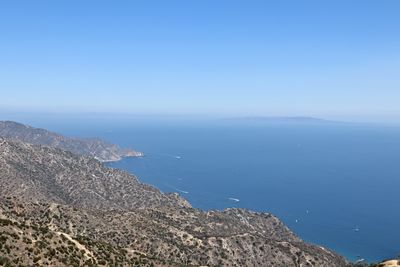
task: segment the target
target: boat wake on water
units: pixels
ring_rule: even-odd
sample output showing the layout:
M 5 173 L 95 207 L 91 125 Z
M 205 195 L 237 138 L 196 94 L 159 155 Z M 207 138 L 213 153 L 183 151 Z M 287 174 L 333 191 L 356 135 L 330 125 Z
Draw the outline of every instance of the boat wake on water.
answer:
M 182 190 L 175 188 L 175 190 L 181 193 L 187 194 L 190 192 Z

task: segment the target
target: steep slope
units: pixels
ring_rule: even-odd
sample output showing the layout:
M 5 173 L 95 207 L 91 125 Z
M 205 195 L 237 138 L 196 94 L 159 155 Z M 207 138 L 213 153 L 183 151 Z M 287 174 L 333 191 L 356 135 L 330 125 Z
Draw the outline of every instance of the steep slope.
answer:
M 153 187 L 140 183 L 136 177 L 121 171 L 104 167 L 100 162 L 89 157 L 77 156 L 69 152 L 44 146 L 38 146 L 0 138 L 0 178 L 2 183 L 0 189 L 0 196 L 16 196 L 23 200 L 53 202 L 70 205 L 77 207 L 93 209 L 119 209 L 123 210 L 135 208 L 190 206 L 186 202 L 176 196 L 163 194 Z
M 81 266 L 85 263 L 89 265 L 146 266 L 298 266 L 347 266 L 345 260 L 326 249 L 306 244 L 293 235 L 277 218 L 269 214 L 264 214 L 234 209 L 218 212 L 205 213 L 194 209 L 166 210 L 141 209 L 128 212 L 113 211 L 79 210 L 63 205 L 43 203 L 22 203 L 14 198 L 0 199 L 0 238 L 3 242 L 0 248 L 0 256 L 9 261 L 18 260 L 18 264 L 29 265 L 36 264 L 55 266 Z
M 150 186 L 141 184 L 135 177 L 120 171 L 103 167 L 98 161 L 56 149 L 0 139 L 0 263 L 31 265 L 70 266 L 94 265 L 105 266 L 194 266 L 204 265 L 211 266 L 347 266 L 347 262 L 341 257 L 326 249 L 304 243 L 273 215 L 238 209 L 205 212 L 192 208 L 182 199 L 175 195 L 166 195 Z
M 101 161 L 114 161 L 119 160 L 124 157 L 134 156 L 144 156 L 141 152 L 120 148 L 116 145 L 108 143 L 100 139 L 95 138 L 89 139 L 70 138 L 65 136 L 42 129 L 36 128 L 15 122 L 9 121 L 0 121 L 0 137 L 9 138 L 33 144 L 45 145 L 51 147 L 59 148 L 63 150 L 69 151 L 75 154 L 91 156 Z

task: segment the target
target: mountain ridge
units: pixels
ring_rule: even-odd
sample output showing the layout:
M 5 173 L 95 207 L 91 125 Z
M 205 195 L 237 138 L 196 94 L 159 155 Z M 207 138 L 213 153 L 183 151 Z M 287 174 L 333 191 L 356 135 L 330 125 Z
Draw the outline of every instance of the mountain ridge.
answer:
M 114 144 L 109 143 L 99 138 L 77 138 L 67 137 L 63 135 L 40 128 L 36 128 L 31 126 L 12 121 L 0 121 L 0 137 L 8 138 L 21 141 L 28 143 L 53 147 L 56 147 L 80 155 L 86 155 L 97 159 L 103 162 L 120 160 L 124 157 L 140 157 L 145 155 L 141 152 L 127 149 L 123 149 Z
M 154 187 L 141 183 L 136 177 L 120 170 L 107 168 L 91 157 L 75 155 L 71 152 L 45 146 L 41 146 L 0 138 L 0 152 L 1 156 L 0 175 L 4 184 L 0 189 L 0 195 L 7 196 L 11 191 L 13 196 L 18 196 L 22 199 L 28 194 L 27 200 L 48 201 L 85 208 L 102 209 L 119 209 L 142 208 L 172 206 L 191 206 L 187 203 L 182 205 L 183 201 L 179 201 L 164 194 Z

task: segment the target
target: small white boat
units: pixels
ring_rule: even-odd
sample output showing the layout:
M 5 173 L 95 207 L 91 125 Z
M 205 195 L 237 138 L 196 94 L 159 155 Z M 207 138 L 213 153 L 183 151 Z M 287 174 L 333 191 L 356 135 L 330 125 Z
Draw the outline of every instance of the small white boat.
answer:
M 365 261 L 365 259 L 361 258 L 362 259 L 358 259 L 355 263 L 356 264 L 361 263 Z

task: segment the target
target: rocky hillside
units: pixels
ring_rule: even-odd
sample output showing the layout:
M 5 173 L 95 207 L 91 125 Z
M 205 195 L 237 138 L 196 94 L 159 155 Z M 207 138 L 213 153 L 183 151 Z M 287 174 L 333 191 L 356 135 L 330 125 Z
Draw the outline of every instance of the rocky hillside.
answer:
M 140 183 L 137 178 L 122 171 L 105 168 L 98 161 L 57 149 L 0 139 L 0 265 L 19 266 L 182 266 L 348 266 L 347 262 L 340 256 L 324 248 L 304 243 L 287 228 L 279 219 L 268 213 L 257 213 L 240 209 L 231 209 L 206 212 L 191 208 L 189 204 L 178 196 L 165 194 L 150 186 Z
M 89 139 L 70 138 L 59 134 L 48 131 L 44 129 L 35 128 L 22 124 L 10 121 L 0 121 L 0 137 L 9 138 L 21 141 L 28 143 L 42 145 L 59 148 L 80 155 L 85 155 L 93 157 L 101 161 L 117 161 L 124 157 L 128 157 L 143 156 L 143 153 L 131 150 L 119 148 L 117 145 L 111 144 L 97 138 Z
M 0 196 L 16 196 L 22 200 L 28 201 L 47 202 L 54 202 L 89 209 L 115 209 L 126 210 L 136 208 L 190 206 L 187 202 L 173 195 L 163 194 L 153 187 L 140 183 L 136 177 L 115 169 L 106 168 L 98 161 L 88 157 L 74 155 L 70 152 L 44 146 L 39 146 L 0 138 L 0 179 L 2 183 L 0 189 Z

